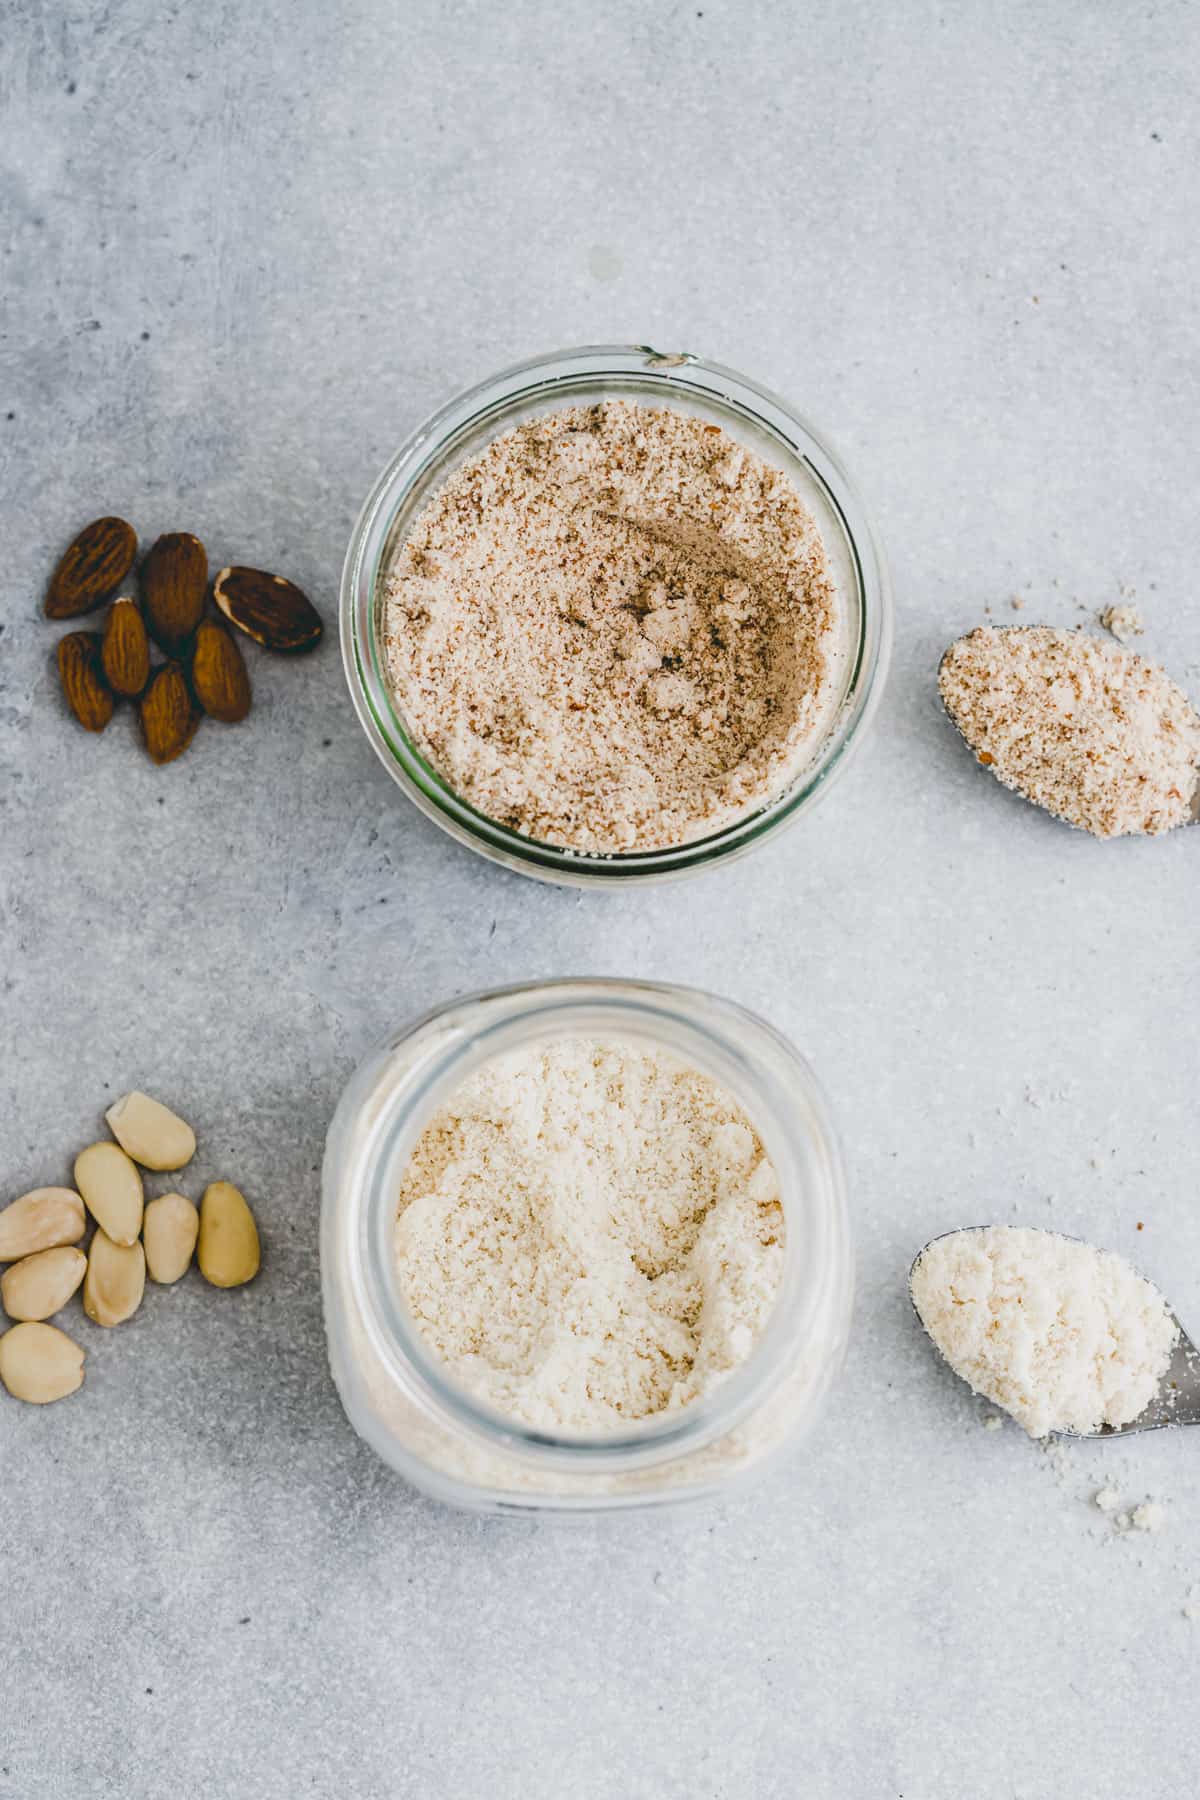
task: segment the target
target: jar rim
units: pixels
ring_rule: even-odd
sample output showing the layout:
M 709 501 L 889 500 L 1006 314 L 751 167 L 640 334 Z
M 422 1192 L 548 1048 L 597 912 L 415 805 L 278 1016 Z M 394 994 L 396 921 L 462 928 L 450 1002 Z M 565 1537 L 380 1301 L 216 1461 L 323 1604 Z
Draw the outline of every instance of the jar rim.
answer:
M 370 1087 L 374 1111 L 354 1190 L 358 1213 L 344 1225 L 348 1273 L 373 1350 L 390 1377 L 483 1450 L 499 1448 L 531 1465 L 597 1472 L 646 1468 L 694 1451 L 735 1429 L 774 1387 L 795 1349 L 820 1313 L 838 1236 L 846 1231 L 842 1159 L 827 1103 L 815 1074 L 792 1044 L 753 1012 L 701 990 L 665 984 L 596 978 L 520 984 L 456 999 L 388 1040 L 387 1050 L 407 1052 L 408 1065 L 386 1093 Z M 473 1068 L 520 1043 L 566 1034 L 657 1043 L 715 1076 L 743 1104 L 776 1169 L 787 1227 L 783 1278 L 764 1332 L 745 1360 L 715 1390 L 671 1414 L 639 1422 L 627 1431 L 584 1434 L 538 1430 L 491 1407 L 460 1385 L 422 1338 L 404 1299 L 392 1243 L 400 1174 L 429 1116 Z M 351 1082 L 338 1108 L 330 1140 L 347 1111 L 360 1113 L 368 1097 Z
M 753 849 L 821 798 L 863 737 L 880 699 L 891 646 L 891 593 L 882 551 L 850 476 L 827 442 L 783 399 L 732 369 L 688 353 L 665 354 L 644 346 L 597 345 L 554 352 L 515 364 L 449 400 L 406 439 L 379 475 L 359 515 L 344 563 L 339 604 L 343 660 L 348 686 L 363 729 L 385 768 L 426 815 L 467 847 L 518 872 L 567 886 L 680 878 Z M 489 817 L 462 798 L 420 749 L 399 710 L 384 671 L 379 629 L 380 583 L 402 511 L 434 473 L 444 477 L 459 445 L 482 425 L 519 405 L 566 404 L 600 383 L 669 406 L 673 397 L 752 427 L 818 488 L 839 532 L 853 580 L 854 637 L 849 674 L 840 705 L 812 759 L 772 798 L 702 838 L 667 847 L 600 854 L 537 841 Z

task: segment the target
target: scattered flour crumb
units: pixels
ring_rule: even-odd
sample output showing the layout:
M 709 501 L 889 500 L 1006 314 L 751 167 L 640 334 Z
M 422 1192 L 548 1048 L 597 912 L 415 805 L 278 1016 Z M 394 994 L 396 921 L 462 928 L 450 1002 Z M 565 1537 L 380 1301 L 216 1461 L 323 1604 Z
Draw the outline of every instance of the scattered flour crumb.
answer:
M 1143 634 L 1145 629 L 1144 621 L 1138 608 L 1127 602 L 1104 608 L 1099 615 L 1100 624 L 1115 638 L 1122 643 L 1128 642 L 1131 638 Z
M 1093 1494 L 1093 1503 L 1109 1520 L 1116 1536 L 1129 1536 L 1138 1533 L 1155 1533 L 1162 1530 L 1167 1520 L 1167 1508 L 1162 1502 L 1148 1499 L 1131 1507 L 1126 1506 L 1117 1487 L 1110 1482 Z
M 1024 1098 L 1027 1104 L 1039 1110 L 1047 1104 L 1056 1104 L 1067 1102 L 1071 1097 L 1070 1091 L 1066 1086 L 1055 1089 L 1039 1089 L 1031 1079 L 1024 1085 Z
M 1040 1447 L 1057 1485 L 1065 1489 L 1075 1473 L 1075 1459 L 1068 1447 L 1059 1439 L 1046 1438 L 1041 1440 Z
M 1200 1584 L 1191 1589 L 1182 1608 L 1183 1616 L 1191 1622 L 1200 1622 Z

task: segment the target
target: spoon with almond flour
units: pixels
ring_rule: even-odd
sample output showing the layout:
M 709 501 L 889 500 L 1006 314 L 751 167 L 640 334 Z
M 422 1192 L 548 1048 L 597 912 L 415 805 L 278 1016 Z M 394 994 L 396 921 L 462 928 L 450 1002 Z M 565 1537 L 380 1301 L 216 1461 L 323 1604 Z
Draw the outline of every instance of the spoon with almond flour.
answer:
M 1057 1233 L 1037 1228 L 991 1226 L 951 1231 L 923 1246 L 909 1272 L 910 1299 L 928 1336 L 951 1368 L 977 1392 L 1011 1414 L 1032 1437 L 1126 1435 L 1171 1425 L 1200 1424 L 1200 1354 L 1157 1288 L 1119 1256 Z
M 1180 687 L 1164 671 L 1137 654 L 1079 631 L 1039 626 L 981 627 L 950 644 L 938 668 L 938 688 L 948 716 L 977 758 L 1002 783 L 1069 824 L 1101 838 L 1157 834 L 1200 819 L 1200 716 Z

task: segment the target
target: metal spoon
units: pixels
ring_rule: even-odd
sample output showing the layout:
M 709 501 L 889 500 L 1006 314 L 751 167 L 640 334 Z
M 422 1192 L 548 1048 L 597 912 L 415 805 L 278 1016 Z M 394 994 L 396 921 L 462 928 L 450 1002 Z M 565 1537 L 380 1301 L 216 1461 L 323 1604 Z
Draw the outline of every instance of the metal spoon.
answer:
M 941 668 L 954 645 L 950 644 L 939 661 L 937 685 L 943 711 L 952 726 L 969 750 L 975 760 L 979 761 L 979 746 L 972 742 L 941 695 L 940 688 Z M 1198 771 L 1197 784 L 1191 800 L 1188 815 L 1181 823 L 1185 825 L 1200 823 L 1200 771 Z M 1023 626 L 993 626 L 992 630 L 1001 631 L 1027 629 Z M 1040 802 L 1032 800 L 1022 789 L 1018 789 L 1019 796 L 1031 804 L 1040 806 Z
M 1136 1418 L 1120 1426 L 1105 1424 L 1092 1433 L 1061 1431 L 1054 1434 L 1066 1437 L 1106 1438 L 1129 1435 L 1162 1427 L 1200 1424 L 1200 1352 L 1172 1310 L 1171 1315 L 1179 1334 L 1173 1355 L 1154 1397 Z M 922 1320 L 912 1295 L 912 1278 L 918 1263 L 932 1244 L 960 1234 L 956 1231 L 942 1234 L 922 1247 L 910 1266 L 908 1278 L 910 1303 L 937 1354 L 947 1360 Z M 1064 1238 L 1066 1233 L 1048 1233 Z M 1072 1242 L 1084 1243 L 1081 1239 L 1071 1238 Z M 961 1228 L 976 1231 L 983 1227 Z

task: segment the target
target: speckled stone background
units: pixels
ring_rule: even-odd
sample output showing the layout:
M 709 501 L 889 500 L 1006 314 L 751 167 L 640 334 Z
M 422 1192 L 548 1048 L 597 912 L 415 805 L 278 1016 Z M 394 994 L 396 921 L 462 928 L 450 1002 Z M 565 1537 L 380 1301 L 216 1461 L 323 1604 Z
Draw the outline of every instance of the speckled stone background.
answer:
M 85 1391 L 52 1410 L 0 1404 L 0 1794 L 27 1800 L 195 1796 L 415 1800 L 736 1800 L 1180 1796 L 1196 1787 L 1198 1626 L 1182 1610 L 1200 1575 L 1200 1442 L 1167 1434 L 1049 1457 L 1012 1429 L 983 1431 L 984 1409 L 934 1361 L 907 1308 L 903 1276 L 914 1249 L 940 1229 L 999 1218 L 1062 1226 L 1135 1256 L 1200 1328 L 1197 950 L 1200 833 L 1105 846 L 1068 833 L 1004 793 L 973 766 L 936 707 L 932 674 L 946 640 L 991 615 L 1071 624 L 1135 587 L 1150 653 L 1200 683 L 1197 553 L 1200 17 L 1191 5 L 782 3 L 441 5 L 370 0 L 60 5 L 8 0 L 0 33 L 2 185 L 0 797 L 2 1195 L 65 1177 L 111 1095 L 141 1082 L 183 1106 L 202 1138 L 189 1189 L 220 1172 L 243 1182 L 264 1227 L 265 1269 L 252 1288 L 221 1296 L 193 1275 L 110 1334 L 69 1313 L 89 1356 Z M 202 535 L 213 558 L 279 567 L 311 591 L 332 625 L 340 561 L 360 499 L 398 440 L 456 389 L 539 349 L 605 338 L 689 346 L 744 368 L 790 396 L 842 447 L 876 514 L 896 577 L 898 653 L 873 745 L 814 819 L 753 860 L 680 889 L 582 896 L 509 878 L 451 844 L 399 797 L 355 724 L 334 642 L 297 665 L 253 656 L 256 710 L 243 728 L 207 727 L 178 766 L 152 768 L 126 714 L 94 742 L 63 713 L 40 595 L 72 531 L 102 510 Z M 552 1524 L 475 1521 L 429 1504 L 382 1468 L 346 1425 L 326 1369 L 318 1293 L 318 1171 L 325 1124 L 352 1065 L 381 1032 L 456 991 L 572 971 L 650 975 L 710 985 L 764 1011 L 813 1057 L 838 1107 L 851 1167 L 861 1277 L 851 1361 L 820 1431 L 752 1497 L 685 1515 Z M 1169 1508 L 1162 1534 L 1116 1540 L 1090 1499 L 1103 1480 Z

